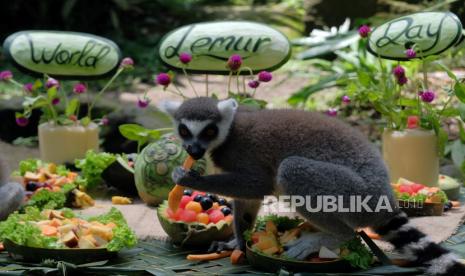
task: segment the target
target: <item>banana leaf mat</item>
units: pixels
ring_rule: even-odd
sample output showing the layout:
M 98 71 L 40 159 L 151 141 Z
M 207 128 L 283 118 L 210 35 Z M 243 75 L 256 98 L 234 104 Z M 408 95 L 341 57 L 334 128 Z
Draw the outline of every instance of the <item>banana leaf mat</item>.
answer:
M 179 249 L 173 246 L 169 243 L 163 241 L 156 240 L 152 241 L 141 241 L 136 248 L 129 250 L 122 251 L 116 259 L 77 265 L 69 263 L 46 260 L 39 264 L 24 263 L 13 261 L 6 252 L 0 253 L 0 275 L 118 275 L 173 275 L 177 274 L 186 275 L 277 275 L 260 271 L 248 265 L 231 265 L 229 258 L 205 262 L 199 262 L 189 261 L 185 258 L 187 254 L 199 252 Z M 419 271 L 414 268 L 403 268 L 387 265 L 382 266 L 378 266 L 368 270 L 342 274 L 306 273 L 293 274 L 283 269 L 276 274 L 282 275 L 420 275 Z

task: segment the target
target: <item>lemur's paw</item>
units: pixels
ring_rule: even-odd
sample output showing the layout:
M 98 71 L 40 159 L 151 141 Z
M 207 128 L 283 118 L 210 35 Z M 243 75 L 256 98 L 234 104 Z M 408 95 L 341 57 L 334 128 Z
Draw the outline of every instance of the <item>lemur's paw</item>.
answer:
M 210 246 L 208 250 L 209 253 L 216 252 L 220 252 L 225 250 L 229 250 L 240 249 L 235 238 L 227 242 L 221 241 L 213 241 Z
M 182 167 L 177 167 L 173 170 L 172 175 L 172 180 L 177 184 L 183 185 L 187 185 L 187 182 L 189 182 L 189 180 L 194 180 L 199 179 L 200 175 L 197 171 L 190 169 L 192 170 L 187 170 Z
M 314 233 L 309 233 L 303 235 L 299 238 L 293 241 L 289 242 L 284 246 L 284 251 L 285 249 L 284 255 L 289 258 L 293 258 L 299 260 L 304 260 L 311 254 L 317 252 L 320 248 L 320 244 L 318 240 L 320 238 Z

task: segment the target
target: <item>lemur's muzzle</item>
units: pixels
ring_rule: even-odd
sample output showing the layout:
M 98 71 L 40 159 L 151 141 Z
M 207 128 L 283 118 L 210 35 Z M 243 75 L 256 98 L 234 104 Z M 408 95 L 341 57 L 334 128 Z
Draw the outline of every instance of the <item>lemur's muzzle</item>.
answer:
M 194 143 L 192 144 L 184 145 L 185 150 L 187 151 L 190 156 L 192 156 L 193 159 L 197 160 L 201 158 L 202 158 L 205 153 L 206 150 L 199 144 L 198 143 Z

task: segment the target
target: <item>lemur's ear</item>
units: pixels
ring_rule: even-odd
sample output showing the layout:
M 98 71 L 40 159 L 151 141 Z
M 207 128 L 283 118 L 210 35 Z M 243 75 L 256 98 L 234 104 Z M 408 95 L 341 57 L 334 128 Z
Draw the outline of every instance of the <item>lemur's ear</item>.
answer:
M 238 104 L 236 100 L 234 99 L 226 99 L 228 100 L 223 100 L 219 102 L 218 102 L 217 106 L 220 113 L 223 117 L 224 118 L 228 119 L 232 119 L 238 107 Z
M 181 106 L 182 102 L 177 101 L 163 100 L 158 106 L 159 109 L 163 112 L 168 114 L 173 117 L 174 117 L 174 115 L 180 106 Z

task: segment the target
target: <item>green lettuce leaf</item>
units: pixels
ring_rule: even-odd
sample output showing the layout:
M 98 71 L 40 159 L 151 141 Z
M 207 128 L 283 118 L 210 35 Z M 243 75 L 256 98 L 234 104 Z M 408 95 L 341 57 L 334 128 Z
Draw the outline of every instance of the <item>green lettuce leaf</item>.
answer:
M 97 153 L 90 149 L 86 154 L 85 159 L 80 159 L 75 161 L 75 166 L 81 170 L 82 176 L 87 182 L 80 184 L 88 189 L 94 188 L 103 183 L 103 179 L 101 177 L 102 172 L 111 164 L 116 160 L 116 156 L 114 154 L 102 152 L 103 153 Z

